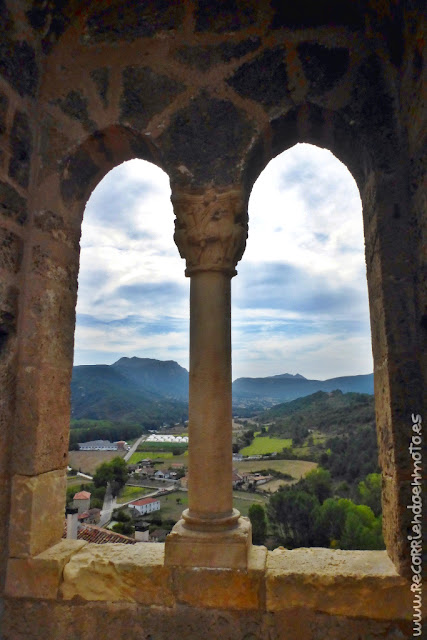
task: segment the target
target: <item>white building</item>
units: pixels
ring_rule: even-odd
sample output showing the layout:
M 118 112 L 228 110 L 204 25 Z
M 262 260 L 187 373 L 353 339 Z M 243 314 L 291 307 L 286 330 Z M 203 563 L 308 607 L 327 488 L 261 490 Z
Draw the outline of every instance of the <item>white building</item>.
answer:
M 160 510 L 160 502 L 158 499 L 150 498 L 144 498 L 131 502 L 128 506 L 129 508 L 134 509 L 141 515 L 147 514 L 153 512 Z
M 128 447 L 125 441 L 112 442 L 104 440 L 96 440 L 82 443 L 78 443 L 79 449 L 81 451 L 109 451 L 126 450 Z
M 188 436 L 177 436 L 169 435 L 151 434 L 146 440 L 146 442 L 175 443 L 188 443 Z

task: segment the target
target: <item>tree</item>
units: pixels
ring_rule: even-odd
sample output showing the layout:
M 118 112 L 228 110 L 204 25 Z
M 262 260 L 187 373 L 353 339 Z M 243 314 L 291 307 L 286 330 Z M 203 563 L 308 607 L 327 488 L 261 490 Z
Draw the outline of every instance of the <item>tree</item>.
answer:
M 358 492 L 359 502 L 370 507 L 375 515 L 378 516 L 382 513 L 381 498 L 381 474 L 372 473 L 367 475 L 365 479 L 358 484 Z
M 305 488 L 311 493 L 316 496 L 320 504 L 322 504 L 326 498 L 330 497 L 331 493 L 331 476 L 330 472 L 320 467 L 313 470 L 306 474 L 304 481 Z
M 382 535 L 382 526 L 381 517 L 376 517 L 370 507 L 363 505 L 356 505 L 352 500 L 343 498 L 339 499 L 329 498 L 323 504 L 316 513 L 316 536 L 322 546 L 338 547 L 344 549 L 384 549 L 384 543 Z
M 317 498 L 313 495 L 296 486 L 280 490 L 271 496 L 268 507 L 268 514 L 270 522 L 274 523 L 280 539 L 283 544 L 290 547 L 307 546 L 312 546 L 314 539 L 314 525 L 315 511 L 319 504 Z
M 134 534 L 135 530 L 134 526 L 131 523 L 127 522 L 117 522 L 112 528 L 112 530 L 116 532 L 124 535 L 131 536 Z
M 93 477 L 93 480 L 95 487 L 106 487 L 109 483 L 114 497 L 117 496 L 120 491 L 126 483 L 128 479 L 127 465 L 123 458 L 117 457 L 109 462 L 102 463 L 97 469 Z
M 262 505 L 253 503 L 250 507 L 248 513 L 252 526 L 252 536 L 254 544 L 264 544 L 265 539 L 267 530 L 267 524 L 265 511 Z
M 316 512 L 315 517 L 316 545 L 323 546 L 330 546 L 335 547 L 337 543 L 341 538 L 345 523 L 347 512 L 347 499 L 342 499 L 338 500 L 333 498 L 327 498 Z

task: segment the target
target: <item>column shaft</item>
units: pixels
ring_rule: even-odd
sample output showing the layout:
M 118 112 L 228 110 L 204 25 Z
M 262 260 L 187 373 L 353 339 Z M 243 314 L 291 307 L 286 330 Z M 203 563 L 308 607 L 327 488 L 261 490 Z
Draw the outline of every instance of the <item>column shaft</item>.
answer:
M 231 283 L 229 274 L 218 271 L 203 271 L 191 275 L 190 308 L 190 371 L 189 404 L 189 517 L 206 519 L 227 518 L 232 514 L 232 411 L 231 384 Z

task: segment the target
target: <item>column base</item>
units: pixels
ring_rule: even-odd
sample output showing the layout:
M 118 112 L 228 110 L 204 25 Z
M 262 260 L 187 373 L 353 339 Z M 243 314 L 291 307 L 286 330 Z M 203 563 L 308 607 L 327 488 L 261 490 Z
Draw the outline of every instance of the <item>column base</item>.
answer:
M 182 518 L 177 522 L 166 539 L 165 546 L 165 565 L 174 566 L 210 568 L 221 568 L 248 569 L 248 553 L 252 543 L 252 527 L 248 518 L 240 517 L 235 528 L 223 531 L 197 531 L 189 529 L 185 526 L 185 522 Z

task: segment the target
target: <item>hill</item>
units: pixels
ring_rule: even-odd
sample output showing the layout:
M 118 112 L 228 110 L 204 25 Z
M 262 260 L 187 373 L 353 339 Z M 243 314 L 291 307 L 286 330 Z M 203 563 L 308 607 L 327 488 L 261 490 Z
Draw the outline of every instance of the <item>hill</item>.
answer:
M 71 386 L 72 403 L 72 418 L 76 420 L 85 419 L 118 421 L 157 426 L 164 422 L 178 421 L 188 414 L 188 385 L 189 375 L 187 370 L 174 361 L 162 361 L 148 358 L 124 357 L 111 365 L 83 365 L 74 367 Z M 353 391 L 373 393 L 373 376 L 350 376 L 323 381 L 309 380 L 298 374 L 285 373 L 280 375 L 263 378 L 239 378 L 233 384 L 233 407 L 253 407 L 259 410 L 278 403 L 291 401 L 321 390 L 326 392 L 338 389 L 344 392 Z
M 154 359 L 133 357 L 131 358 L 123 357 L 110 366 L 130 381 L 137 384 L 141 388 L 161 395 L 167 398 L 177 399 L 188 402 L 188 395 L 189 375 L 187 370 L 174 361 L 161 361 Z
M 370 394 L 346 393 L 336 390 L 332 392 L 317 392 L 309 396 L 275 406 L 261 414 L 258 418 L 259 422 L 268 423 L 268 432 L 264 435 L 270 438 L 292 438 L 292 447 L 284 450 L 283 455 L 300 457 L 314 460 L 330 471 L 333 481 L 346 481 L 353 492 L 358 482 L 371 473 L 378 473 L 378 451 L 375 421 L 374 398 Z
M 153 390 L 144 386 L 138 381 L 136 376 L 128 375 L 116 365 L 84 365 L 74 367 L 71 385 L 71 417 L 76 420 L 85 419 L 118 421 L 141 424 L 148 427 L 157 426 L 164 422 L 176 421 L 187 415 L 188 410 L 186 402 L 174 399 Z
M 300 428 L 307 428 L 328 434 L 348 432 L 350 425 L 353 429 L 357 425 L 375 425 L 374 397 L 370 395 L 351 392 L 345 393 L 339 390 L 329 392 L 319 391 L 315 393 L 289 402 L 276 405 L 259 416 L 262 422 L 272 423 L 269 429 L 269 434 L 278 434 L 285 436 L 288 431 Z

